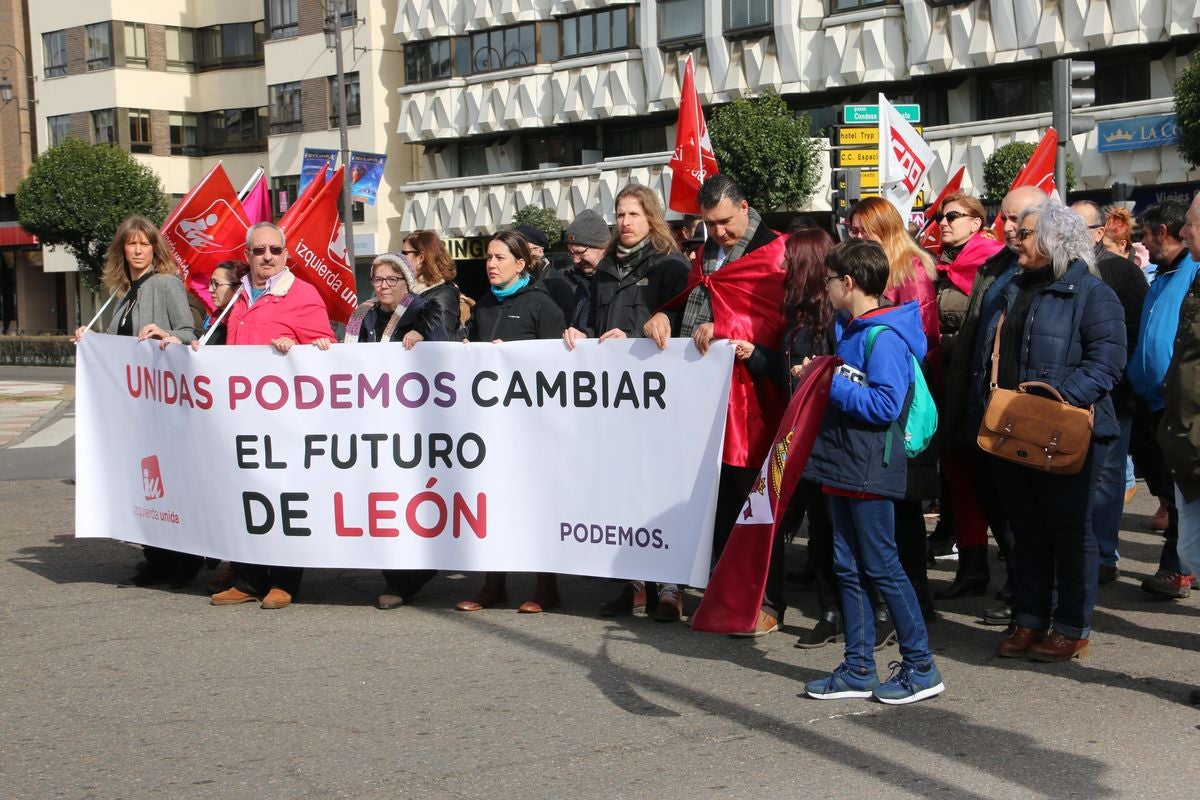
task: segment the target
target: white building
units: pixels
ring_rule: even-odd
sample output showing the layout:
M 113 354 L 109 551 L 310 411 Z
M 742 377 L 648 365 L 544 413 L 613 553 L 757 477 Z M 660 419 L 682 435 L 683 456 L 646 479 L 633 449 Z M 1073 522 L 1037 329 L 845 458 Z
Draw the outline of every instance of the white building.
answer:
M 969 167 L 965 189 L 982 193 L 982 163 L 996 148 L 1013 141 L 1036 141 L 1051 121 L 1051 60 L 1064 56 L 1095 61 L 1097 104 L 1087 112 L 1102 123 L 1172 113 L 1172 83 L 1200 39 L 1200 2 L 1193 0 L 667 0 L 628 2 L 594 0 L 417 0 L 399 5 L 394 31 L 406 54 L 398 139 L 424 146 L 418 180 L 404 186 L 404 229 L 430 228 L 460 237 L 486 235 L 510 223 L 515 210 L 528 203 L 546 206 L 568 221 L 586 207 L 611 215 L 613 195 L 629 180 L 651 185 L 665 198 L 683 62 L 690 53 L 695 59 L 698 91 L 706 108 L 772 88 L 812 119 L 814 135 L 829 135 L 843 104 L 872 103 L 881 90 L 894 102 L 920 103 L 925 136 L 942 160 L 930 177 L 935 190 L 960 158 Z M 1195 178 L 1170 145 L 1103 152 L 1098 130 L 1072 140 L 1077 189 L 1107 192 L 1113 184 L 1178 185 Z M 804 210 L 830 211 L 828 181 Z

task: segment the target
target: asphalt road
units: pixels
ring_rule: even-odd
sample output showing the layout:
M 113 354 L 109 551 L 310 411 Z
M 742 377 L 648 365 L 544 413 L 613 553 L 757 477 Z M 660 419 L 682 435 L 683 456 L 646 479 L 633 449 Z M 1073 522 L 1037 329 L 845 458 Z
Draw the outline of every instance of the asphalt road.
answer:
M 47 454 L 12 448 L 71 412 L 66 401 L 3 449 L 0 506 L 0 798 L 653 798 L 1053 798 L 1196 797 L 1200 712 L 1184 698 L 1200 681 L 1197 599 L 1155 602 L 1136 585 L 1152 571 L 1162 539 L 1145 531 L 1154 503 L 1142 490 L 1127 509 L 1122 579 L 1101 590 L 1091 659 L 1061 666 L 992 658 L 999 633 L 976 622 L 991 597 L 945 602 L 930 635 L 948 688 L 943 696 L 909 707 L 892 707 L 856 700 L 822 702 L 800 698 L 802 682 L 835 667 L 841 653 L 830 647 L 806 652 L 791 647 L 815 611 L 812 593 L 795 591 L 784 631 L 758 640 L 734 640 L 640 618 L 604 620 L 593 613 L 615 586 L 595 579 L 563 578 L 564 610 L 537 616 L 517 615 L 512 607 L 462 615 L 451 605 L 475 592 L 477 576 L 440 575 L 413 606 L 383 613 L 369 606 L 382 581 L 373 573 L 347 570 L 309 571 L 300 602 L 282 611 L 211 607 L 199 587 L 178 591 L 116 588 L 138 559 L 134 547 L 114 541 L 74 539 L 71 442 L 55 444 Z M 513 607 L 532 586 L 532 576 L 513 577 Z M 932 574 L 938 584 L 952 578 L 950 563 Z M 43 373 L 19 380 L 70 380 Z M 881 673 L 897 652 L 880 653 Z M 19 379 L 0 367 L 0 382 Z

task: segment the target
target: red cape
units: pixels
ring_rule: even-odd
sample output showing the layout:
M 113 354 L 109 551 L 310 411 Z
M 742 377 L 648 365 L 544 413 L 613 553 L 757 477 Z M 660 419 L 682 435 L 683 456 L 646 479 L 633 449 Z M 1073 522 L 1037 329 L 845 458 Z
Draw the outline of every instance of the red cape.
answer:
M 708 289 L 711 298 L 715 338 L 739 338 L 777 350 L 787 323 L 783 315 L 785 271 L 783 265 L 786 237 L 778 236 L 774 240 L 724 265 L 711 275 L 703 275 L 700 253 L 694 261 L 687 288 L 663 308 L 682 308 L 693 288 L 701 284 Z M 755 381 L 742 362 L 735 361 L 729 399 L 727 422 L 722 462 L 734 466 L 759 466 L 765 458 L 786 402 L 785 394 L 774 382 L 766 379 Z
M 691 627 L 699 631 L 719 633 L 739 633 L 754 630 L 764 595 L 766 580 L 776 530 L 800 478 L 825 414 L 834 366 L 838 361 L 834 356 L 814 358 L 794 393 L 759 476 L 706 588 L 701 604 L 690 620 Z

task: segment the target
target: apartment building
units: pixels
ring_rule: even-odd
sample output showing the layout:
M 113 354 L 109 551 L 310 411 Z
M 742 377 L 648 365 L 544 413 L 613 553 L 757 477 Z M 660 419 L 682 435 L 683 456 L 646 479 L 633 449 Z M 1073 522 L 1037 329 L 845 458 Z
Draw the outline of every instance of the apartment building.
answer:
M 398 100 L 383 88 L 382 75 L 400 63 L 399 52 L 385 44 L 392 39 L 383 0 L 61 0 L 30 5 L 28 23 L 37 100 L 34 128 L 39 149 L 51 148 L 68 136 L 124 148 L 159 174 L 167 193 L 179 199 L 219 161 L 238 188 L 261 166 L 267 171 L 277 214 L 296 198 L 304 148 L 340 149 L 334 45 L 342 48 L 346 84 L 349 149 L 390 155 L 375 206 L 353 207 L 356 256 L 368 266 L 373 255 L 391 247 L 393 220 L 398 221 L 397 194 L 390 189 L 404 181 L 405 160 L 388 152 L 387 143 Z M 45 275 L 62 275 L 65 314 L 44 323 L 21 313 L 24 330 L 69 330 L 87 316 L 96 298 L 78 291 L 77 266 L 66 252 L 45 247 L 42 258 Z
M 566 221 L 588 206 L 611 216 L 613 195 L 630 180 L 650 185 L 665 198 L 683 65 L 689 53 L 695 60 L 697 89 L 707 109 L 772 88 L 797 112 L 808 112 L 814 136 L 828 138 L 846 104 L 873 103 L 881 90 L 894 102 L 919 104 L 924 134 L 942 161 L 930 179 L 938 187 L 958 160 L 968 165 L 967 190 L 981 192 L 984 159 L 1011 141 L 1035 141 L 1051 121 L 1051 61 L 1064 56 L 1095 61 L 1097 104 L 1088 111 L 1102 126 L 1071 141 L 1077 189 L 1106 197 L 1113 184 L 1167 187 L 1160 192 L 1187 194 L 1196 178 L 1172 147 L 1146 137 L 1127 149 L 1119 139 L 1138 130 L 1139 122 L 1173 113 L 1172 83 L 1200 41 L 1197 3 L 1160 0 L 648 0 L 615 3 L 600 0 L 423 0 L 399 4 L 394 31 L 405 52 L 399 141 L 422 145 L 419 179 L 402 187 L 405 229 L 430 228 L 470 239 L 509 225 L 514 211 L 529 202 L 551 208 Z M 828 177 L 804 211 L 831 212 Z

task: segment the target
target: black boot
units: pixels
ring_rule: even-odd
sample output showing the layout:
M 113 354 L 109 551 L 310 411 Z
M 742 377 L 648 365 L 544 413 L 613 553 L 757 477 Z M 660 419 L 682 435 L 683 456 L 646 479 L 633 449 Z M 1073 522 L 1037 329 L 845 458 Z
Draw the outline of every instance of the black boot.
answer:
M 835 607 L 823 608 L 813 629 L 801 636 L 794 646 L 801 649 L 814 649 L 840 640 L 843 632 L 842 618 L 839 610 Z
M 960 548 L 958 569 L 954 580 L 950 586 L 935 593 L 937 599 L 956 599 L 967 595 L 982 596 L 986 591 L 991 576 L 987 561 L 987 545 L 971 545 Z

